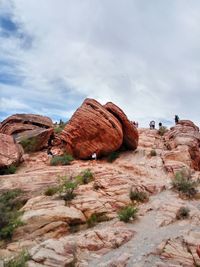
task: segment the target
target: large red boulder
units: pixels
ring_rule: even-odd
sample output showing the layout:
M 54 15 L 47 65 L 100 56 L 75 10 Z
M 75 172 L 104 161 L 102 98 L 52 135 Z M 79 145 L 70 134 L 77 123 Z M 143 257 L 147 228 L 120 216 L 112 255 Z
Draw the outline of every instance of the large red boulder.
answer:
M 15 143 L 13 137 L 5 134 L 1 134 L 0 132 L 0 169 L 6 168 L 13 164 L 17 165 L 20 161 L 21 161 L 23 152 L 18 144 Z
M 64 142 L 64 145 L 67 152 L 71 154 L 77 158 L 84 159 L 90 158 L 93 153 L 96 152 L 97 156 L 101 156 L 106 155 L 120 148 L 122 144 L 123 140 L 123 135 L 122 126 L 119 120 L 99 103 L 97 101 L 90 99 L 86 99 L 81 106 L 74 114 L 68 123 L 65 127 L 61 134 L 61 138 Z
M 138 141 L 139 137 L 137 129 L 128 119 L 127 117 L 121 109 L 117 106 L 111 102 L 108 102 L 105 106 L 104 104 L 105 109 L 106 109 L 117 118 L 120 122 L 122 126 L 123 134 L 123 145 L 128 149 L 132 150 L 136 149 L 138 145 Z
M 51 119 L 47 117 L 39 115 L 33 114 L 15 114 L 2 121 L 0 127 L 0 133 L 8 134 L 11 135 L 16 134 L 20 132 L 37 129 L 40 128 L 53 128 L 53 123 Z

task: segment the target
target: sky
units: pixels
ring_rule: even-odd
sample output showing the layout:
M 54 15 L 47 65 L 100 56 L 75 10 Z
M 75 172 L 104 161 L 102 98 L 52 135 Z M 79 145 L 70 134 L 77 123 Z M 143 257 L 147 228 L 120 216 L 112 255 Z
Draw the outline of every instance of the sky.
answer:
M 173 124 L 174 115 L 178 114 L 181 119 L 189 119 L 200 125 L 200 109 L 199 105 L 200 89 L 200 0 L 194 0 L 100 0 L 0 0 L 0 121 L 15 113 L 34 113 L 51 117 L 54 121 L 61 119 L 67 121 L 81 104 L 86 97 L 93 98 L 102 104 L 111 101 L 124 110 L 130 120 L 138 121 L 141 126 L 147 126 L 150 120 L 160 121 L 167 126 Z

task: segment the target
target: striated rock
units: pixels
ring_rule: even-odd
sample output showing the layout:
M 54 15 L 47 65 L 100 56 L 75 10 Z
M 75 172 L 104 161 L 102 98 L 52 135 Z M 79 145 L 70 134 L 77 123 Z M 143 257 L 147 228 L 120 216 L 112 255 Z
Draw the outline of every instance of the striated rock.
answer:
M 139 137 L 137 129 L 128 119 L 127 117 L 121 109 L 117 106 L 111 102 L 109 102 L 104 105 L 105 109 L 107 110 L 117 118 L 120 122 L 122 126 L 123 134 L 123 144 L 127 149 L 134 150 L 137 148 L 138 144 L 138 139 Z
M 192 231 L 187 235 L 183 236 L 167 240 L 167 241 L 163 246 L 161 252 L 161 256 L 166 260 L 174 264 L 180 264 L 177 266 L 184 266 L 186 267 L 197 266 L 200 264 L 200 260 L 197 253 L 196 248 L 199 241 L 200 233 L 198 232 Z M 176 266 L 178 265 L 174 265 L 172 266 Z
M 76 234 L 61 238 L 57 240 L 50 239 L 34 247 L 30 252 L 32 261 L 28 262 L 29 266 L 34 266 L 33 264 L 38 262 L 43 266 L 70 266 L 73 264 L 80 264 L 80 266 L 88 266 L 88 260 L 96 257 L 105 254 L 111 250 L 118 247 L 127 242 L 133 237 L 134 231 L 129 229 L 123 224 L 120 226 L 115 226 L 113 225 L 105 227 L 102 229 L 90 229 L 83 233 Z
M 10 135 L 16 134 L 24 131 L 36 129 L 41 128 L 53 128 L 53 123 L 51 119 L 47 117 L 39 115 L 33 114 L 15 114 L 2 121 L 0 128 L 0 133 L 2 133 Z
M 165 138 L 165 142 L 166 148 L 170 151 L 164 151 L 162 156 L 165 164 L 167 167 L 169 161 L 180 162 L 176 164 L 173 165 L 179 165 L 179 163 L 182 163 L 191 168 L 198 170 L 200 169 L 200 148 L 199 150 L 200 142 L 200 137 L 199 128 L 192 122 L 188 120 L 182 120 L 168 131 L 165 135 L 164 138 Z M 169 169 L 168 166 L 167 169 Z
M 0 169 L 2 169 L 8 167 L 13 164 L 17 164 L 21 161 L 23 152 L 22 151 L 19 145 L 17 145 L 14 141 L 12 136 L 9 136 L 5 134 L 0 134 Z
M 47 129 L 38 128 L 33 130 L 27 131 L 22 132 L 15 135 L 15 139 L 17 143 L 22 144 L 26 152 L 31 152 L 38 151 L 47 146 L 49 138 L 53 133 L 53 128 Z
M 122 144 L 123 140 L 123 135 L 122 126 L 118 119 L 114 116 L 108 111 L 100 104 L 96 101 L 91 99 L 86 99 L 81 106 L 74 114 L 64 129 L 61 134 L 61 138 L 65 143 L 65 147 L 67 152 L 78 158 L 83 159 L 91 158 L 91 156 L 95 151 L 97 154 L 97 156 L 101 156 L 106 155 L 110 153 L 119 149 Z
M 69 207 L 65 206 L 65 200 L 52 200 L 46 196 L 39 196 L 29 200 L 26 204 L 22 209 L 24 213 L 21 219 L 26 224 L 18 229 L 15 233 L 14 240 L 25 239 L 29 240 L 30 239 L 34 239 L 39 237 L 43 239 L 52 238 L 58 237 L 69 231 L 69 224 L 85 223 L 85 217 L 82 212 L 78 210 L 73 207 Z

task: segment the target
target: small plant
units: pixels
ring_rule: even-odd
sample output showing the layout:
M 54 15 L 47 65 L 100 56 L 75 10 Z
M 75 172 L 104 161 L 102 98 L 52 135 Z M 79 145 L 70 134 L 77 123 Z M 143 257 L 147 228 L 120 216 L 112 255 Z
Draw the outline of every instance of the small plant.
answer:
M 94 178 L 92 173 L 90 169 L 86 169 L 86 170 L 82 172 L 77 176 L 76 177 L 77 182 L 80 184 L 87 184 L 93 180 Z
M 59 187 L 57 186 L 52 187 L 54 186 L 50 187 L 49 187 L 45 190 L 44 194 L 47 196 L 52 196 L 58 192 L 59 191 Z
M 196 188 L 197 186 L 197 182 L 191 180 L 190 177 L 185 174 L 184 171 L 181 171 L 176 173 L 174 178 L 172 182 L 172 185 L 174 189 L 182 193 L 188 197 L 190 198 L 195 196 L 197 193 L 198 192 Z
M 12 164 L 12 165 L 9 166 L 9 167 L 1 169 L 0 171 L 0 175 L 5 175 L 14 174 L 16 172 L 17 168 L 16 166 Z
M 78 184 L 77 183 L 77 182 L 72 181 L 68 181 L 66 177 L 65 176 L 60 178 L 61 180 L 61 184 L 59 188 L 60 197 L 66 201 L 68 201 L 72 200 L 75 196 L 74 190 L 76 189 Z
M 148 200 L 148 196 L 146 192 L 145 191 L 141 191 L 135 190 L 133 192 L 131 188 L 129 196 L 132 201 L 143 202 L 147 201 Z
M 159 135 L 163 136 L 168 130 L 167 129 L 165 126 L 161 126 L 158 131 Z
M 33 152 L 37 150 L 37 139 L 34 137 L 30 137 L 32 138 L 23 138 L 20 142 L 20 143 L 22 146 L 25 152 L 28 153 Z
M 151 158 L 152 157 L 157 156 L 157 153 L 155 149 L 152 149 L 150 153 Z
M 23 251 L 16 257 L 6 261 L 4 261 L 4 267 L 26 267 L 27 265 L 26 263 L 29 259 L 30 261 L 30 256 L 28 252 L 24 250 L 25 251 Z
M 92 227 L 96 225 L 98 221 L 97 216 L 96 214 L 93 214 L 87 219 L 87 223 L 88 227 Z
M 118 216 L 120 220 L 121 221 L 128 222 L 131 218 L 134 219 L 135 219 L 138 211 L 139 210 L 135 207 L 130 205 L 128 206 L 127 206 L 123 208 L 118 212 Z
M 189 218 L 189 215 L 190 211 L 188 207 L 180 207 L 180 208 L 177 213 L 176 216 L 176 217 L 178 220 L 185 219 Z
M 4 191 L 0 193 L 0 239 L 7 240 L 7 239 L 11 239 L 14 231 L 17 227 L 23 224 L 19 218 L 19 217 L 22 213 L 18 210 L 23 206 L 24 202 L 24 200 L 20 199 L 20 194 L 22 194 L 22 191 L 18 189 L 14 189 L 16 190 L 10 190 Z
M 62 156 L 54 156 L 51 160 L 50 165 L 54 166 L 63 165 L 70 165 L 71 161 L 75 160 L 74 159 L 71 155 L 65 154 Z
M 110 153 L 107 158 L 107 161 L 110 163 L 114 162 L 119 156 L 119 152 L 115 151 L 111 153 Z

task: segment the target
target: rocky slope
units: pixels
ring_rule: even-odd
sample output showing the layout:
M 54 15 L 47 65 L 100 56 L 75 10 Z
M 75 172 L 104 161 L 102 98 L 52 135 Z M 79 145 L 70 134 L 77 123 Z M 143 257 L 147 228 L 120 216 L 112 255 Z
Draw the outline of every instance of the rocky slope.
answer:
M 12 240 L 0 248 L 0 256 L 8 257 L 13 255 L 25 248 L 29 250 L 31 258 L 28 262 L 28 266 L 32 267 L 59 266 L 100 266 L 109 267 L 114 266 L 119 267 L 124 266 L 163 267 L 186 266 L 184 267 L 198 266 L 200 262 L 196 249 L 200 241 L 200 203 L 198 197 L 190 199 L 181 197 L 178 193 L 172 190 L 171 181 L 176 171 L 182 168 L 190 172 L 191 179 L 197 181 L 200 177 L 198 161 L 199 152 L 198 147 L 199 129 L 190 122 L 181 122 L 163 136 L 159 135 L 157 130 L 139 129 L 139 145 L 135 151 L 122 152 L 116 161 L 109 163 L 103 159 L 95 161 L 83 161 L 77 160 L 68 166 L 49 166 L 49 159 L 44 151 L 25 155 L 24 162 L 14 175 L 0 176 L 0 189 L 6 189 L 19 188 L 23 189 L 28 200 L 22 209 L 23 213 L 22 218 L 24 224 L 15 230 Z M 52 196 L 45 196 L 44 192 L 48 187 L 58 185 L 60 176 L 74 177 L 85 169 L 90 169 L 94 176 L 94 180 L 86 184 L 79 185 L 75 191 L 76 197 L 67 203 L 56 195 Z M 133 190 L 144 191 L 149 195 L 149 201 L 137 205 L 139 209 L 137 220 L 127 223 L 119 221 L 117 214 L 120 208 L 132 203 L 129 197 L 130 188 Z M 181 206 L 190 208 L 189 217 L 183 220 L 177 220 L 177 213 Z M 86 223 L 94 214 L 103 220 L 89 229 Z M 195 152 L 191 153 L 193 147 Z

